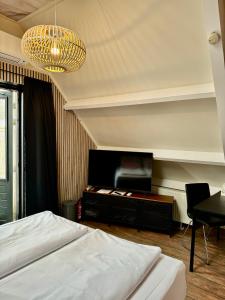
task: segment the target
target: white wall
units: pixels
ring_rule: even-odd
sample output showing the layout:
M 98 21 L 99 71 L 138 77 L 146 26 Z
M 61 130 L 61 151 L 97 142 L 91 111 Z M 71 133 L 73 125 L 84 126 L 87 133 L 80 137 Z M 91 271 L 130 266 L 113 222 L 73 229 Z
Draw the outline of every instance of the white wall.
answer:
M 212 83 L 212 77 L 207 38 L 204 23 L 203 0 L 112 0 L 69 0 L 65 1 L 57 1 L 57 24 L 77 31 L 87 46 L 87 58 L 83 67 L 77 72 L 69 74 L 55 74 L 54 78 L 68 102 L 82 100 L 91 102 L 91 98 L 110 95 L 119 95 L 201 84 Z M 115 107 L 81 110 L 76 113 L 84 126 L 93 138 L 98 146 L 109 147 L 132 148 L 140 151 L 151 148 L 169 151 L 176 153 L 193 151 L 198 157 L 204 152 L 223 155 L 221 135 L 218 123 L 216 103 L 215 99 L 197 100 L 149 104 L 121 107 Z M 220 166 L 158 161 L 154 165 L 154 178 L 153 182 L 160 193 L 173 194 L 177 199 L 178 206 L 175 215 L 180 221 L 187 222 L 184 189 L 185 182 L 208 181 L 212 187 L 219 188 L 224 181 L 224 167 Z M 20 23 L 25 29 L 41 23 L 53 24 L 54 6 L 49 6 L 24 19 Z
M 177 102 L 148 104 L 132 106 L 91 109 L 77 111 L 78 116 L 94 138 L 97 146 L 129 147 L 143 149 L 152 148 L 159 149 L 195 151 L 222 152 L 222 143 L 218 123 L 215 98 L 206 100 L 185 101 Z
M 94 137 L 99 149 L 106 149 L 144 151 L 154 148 L 159 149 L 164 149 L 168 152 L 173 150 L 177 153 L 182 152 L 187 154 L 191 151 L 201 157 L 201 153 L 207 151 L 211 153 L 223 152 L 220 132 L 218 124 L 216 105 L 215 99 L 200 100 L 195 100 L 137 105 L 132 106 L 101 108 L 80 110 L 77 113 L 82 122 Z M 153 191 L 163 194 L 173 195 L 176 200 L 176 204 L 174 212 L 174 219 L 187 224 L 189 220 L 186 213 L 186 198 L 184 190 L 185 183 L 196 182 L 207 182 L 211 185 L 212 192 L 221 188 L 225 180 L 225 166 L 219 166 L 213 165 L 194 163 L 175 162 L 176 156 L 171 161 L 155 160 L 153 167 Z
M 222 187 L 225 182 L 225 167 L 223 166 L 206 165 L 196 164 L 183 163 L 160 161 L 154 161 L 153 168 L 153 190 L 161 194 L 166 194 L 174 196 L 176 203 L 174 211 L 174 219 L 184 223 L 188 223 L 189 219 L 186 214 L 187 206 L 186 202 L 185 185 L 186 183 L 203 182 L 208 182 L 210 186 L 211 193 L 215 193 L 219 190 L 222 190 Z
M 9 54 L 9 55 L 17 57 L 21 59 L 23 58 L 21 51 L 21 42 L 20 38 L 0 30 L 0 52 L 4 53 L 5 54 Z

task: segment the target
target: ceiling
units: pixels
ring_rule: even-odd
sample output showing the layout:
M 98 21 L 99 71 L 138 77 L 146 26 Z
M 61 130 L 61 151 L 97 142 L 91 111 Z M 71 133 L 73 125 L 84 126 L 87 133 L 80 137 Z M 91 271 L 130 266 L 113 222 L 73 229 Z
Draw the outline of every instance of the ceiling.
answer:
M 58 1 L 56 6 L 57 16 L 57 24 L 71 29 L 78 33 L 80 37 L 85 43 L 87 50 L 87 58 L 81 69 L 73 73 L 52 75 L 68 101 L 103 96 L 152 90 L 212 82 L 212 76 L 206 35 L 204 26 L 203 5 L 203 0 L 141 0 L 112 0 L 65 0 Z M 54 20 L 54 5 L 50 5 L 23 19 L 19 23 L 24 30 L 38 24 L 51 24 Z
M 7 16 L 7 17 L 16 21 L 20 20 L 30 14 L 36 11 L 36 10 L 50 2 L 54 1 L 52 0 L 0 0 L 0 13 L 3 15 Z
M 83 66 L 77 72 L 51 75 L 68 103 L 74 101 L 93 101 L 98 98 L 102 101 L 110 95 L 122 95 L 126 98 L 129 95 L 166 89 L 205 84 L 213 82 L 205 24 L 203 4 L 204 0 L 113 0 L 56 0 L 57 24 L 71 29 L 76 32 L 85 43 L 87 51 L 87 57 Z M 76 112 L 81 122 L 93 138 L 98 146 L 102 146 L 145 149 L 153 148 L 183 151 L 210 152 L 222 153 L 221 135 L 218 122 L 215 98 L 204 101 L 198 99 L 184 103 L 168 103 L 140 105 L 114 108 L 90 109 Z M 33 26 L 40 24 L 52 24 L 54 20 L 54 2 L 48 1 L 0 1 L 0 10 L 3 3 L 16 3 L 17 7 L 13 5 L 13 9 L 8 9 L 17 20 L 24 14 L 28 15 L 17 22 L 24 31 Z

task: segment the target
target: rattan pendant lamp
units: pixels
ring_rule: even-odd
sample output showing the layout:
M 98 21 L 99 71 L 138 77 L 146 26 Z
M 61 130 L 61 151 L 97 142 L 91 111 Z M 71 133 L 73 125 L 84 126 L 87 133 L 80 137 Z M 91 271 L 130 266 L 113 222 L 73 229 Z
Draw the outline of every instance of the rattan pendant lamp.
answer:
M 24 56 L 35 66 L 51 72 L 72 72 L 77 70 L 81 67 L 85 60 L 86 56 L 86 49 L 84 44 L 79 38 L 72 30 L 56 25 L 56 4 L 55 7 L 55 25 L 38 25 L 31 28 L 27 30 L 23 36 L 21 45 Z

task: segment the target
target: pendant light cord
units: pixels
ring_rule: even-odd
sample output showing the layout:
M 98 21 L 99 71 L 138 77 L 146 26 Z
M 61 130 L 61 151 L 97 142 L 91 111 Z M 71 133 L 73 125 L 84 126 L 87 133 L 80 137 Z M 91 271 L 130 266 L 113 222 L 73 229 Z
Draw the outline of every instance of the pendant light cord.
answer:
M 55 25 L 56 27 L 56 0 L 54 0 L 54 15 Z

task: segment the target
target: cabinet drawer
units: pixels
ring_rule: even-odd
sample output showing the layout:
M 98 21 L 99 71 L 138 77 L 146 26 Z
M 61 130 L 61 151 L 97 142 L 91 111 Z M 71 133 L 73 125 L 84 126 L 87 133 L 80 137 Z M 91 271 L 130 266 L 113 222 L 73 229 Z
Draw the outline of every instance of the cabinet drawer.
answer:
M 139 219 L 141 223 L 145 224 L 146 225 L 152 225 L 161 226 L 165 225 L 165 226 L 171 223 L 171 219 L 169 215 L 162 215 L 160 212 L 156 211 L 144 211 L 146 212 L 142 212 Z
M 172 208 L 173 208 L 171 204 L 163 203 L 159 203 L 147 201 L 141 201 L 140 206 L 141 204 L 141 211 L 144 213 L 155 213 L 163 217 L 167 217 L 171 218 L 172 214 Z
M 107 204 L 108 203 L 108 199 L 105 196 L 105 195 L 93 193 L 94 194 L 90 193 L 84 193 L 82 202 L 85 203 L 95 204 L 96 203 L 103 203 Z
M 104 205 L 95 204 L 83 203 L 82 208 L 82 217 L 86 219 L 92 219 L 107 220 L 109 217 L 109 211 L 108 206 Z
M 137 210 L 132 208 L 127 208 L 125 207 L 121 208 L 121 206 L 117 206 L 113 205 L 110 209 L 110 214 L 109 212 L 110 218 L 110 222 L 113 223 L 115 222 L 116 223 L 126 224 L 135 226 L 137 223 Z
M 138 201 L 136 199 L 128 198 L 117 196 L 112 196 L 110 199 L 110 204 L 111 206 L 115 206 L 123 208 L 127 208 L 136 209 L 138 205 Z
M 172 228 L 172 205 L 170 204 L 164 203 L 160 203 L 148 201 L 141 201 L 140 206 L 141 206 L 139 211 L 138 224 L 140 224 L 140 227 L 161 231 L 167 232 L 171 232 Z
M 157 195 L 157 199 L 151 199 L 149 196 L 141 199 L 134 196 L 130 197 L 118 195 L 102 194 L 95 192 L 83 192 L 82 209 L 82 215 L 84 218 L 97 220 L 109 223 L 114 223 L 125 224 L 139 228 L 143 228 L 166 232 L 171 234 L 173 225 L 172 215 L 173 209 L 173 199 L 166 199 Z

